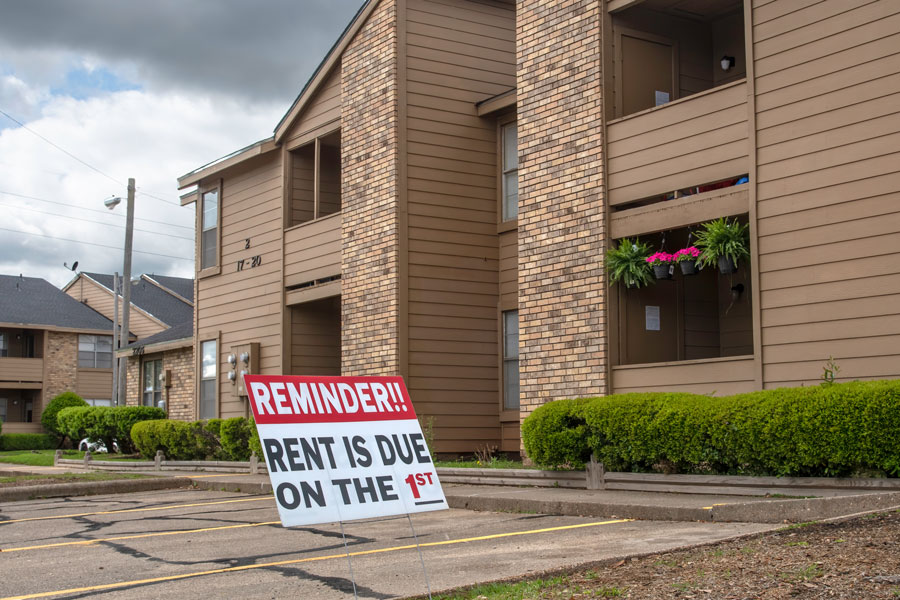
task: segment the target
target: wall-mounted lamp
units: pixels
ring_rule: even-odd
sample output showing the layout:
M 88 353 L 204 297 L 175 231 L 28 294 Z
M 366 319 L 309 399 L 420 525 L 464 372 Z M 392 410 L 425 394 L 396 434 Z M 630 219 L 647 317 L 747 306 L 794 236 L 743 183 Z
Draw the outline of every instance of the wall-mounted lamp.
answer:
M 720 61 L 721 67 L 723 71 L 728 71 L 736 65 L 736 61 L 734 56 L 730 56 L 724 55 Z
M 745 289 L 743 283 L 739 283 L 731 287 L 732 301 L 737 301 L 741 296 Z

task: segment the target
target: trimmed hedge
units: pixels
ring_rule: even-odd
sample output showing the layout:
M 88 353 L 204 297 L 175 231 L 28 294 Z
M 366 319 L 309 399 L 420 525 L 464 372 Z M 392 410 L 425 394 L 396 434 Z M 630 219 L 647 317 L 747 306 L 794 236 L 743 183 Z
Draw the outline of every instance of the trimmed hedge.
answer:
M 642 393 L 553 402 L 537 408 L 522 424 L 523 444 L 529 457 L 539 465 L 554 466 L 565 464 L 580 468 L 592 453 L 612 471 L 704 473 L 791 476 L 844 476 L 864 474 L 900 475 L 900 379 L 769 390 L 718 398 L 688 394 Z
M 138 451 L 146 458 L 153 458 L 158 450 L 162 450 L 168 460 L 224 460 L 247 461 L 254 449 L 259 457 L 263 455 L 253 420 L 237 417 L 232 419 L 188 422 L 163 420 L 143 421 L 135 424 L 131 431 L 131 437 Z
M 57 435 L 53 434 L 23 433 L 12 433 L 10 434 L 0 435 L 0 450 L 5 451 L 53 449 L 57 448 L 58 439 Z
M 72 391 L 67 391 L 55 396 L 43 411 L 41 417 L 41 424 L 45 431 L 58 435 L 61 441 L 66 435 L 60 431 L 57 422 L 57 417 L 59 412 L 65 408 L 74 407 L 86 407 L 90 405 L 79 396 Z M 74 440 L 77 438 L 70 438 Z
M 134 424 L 141 421 L 165 418 L 165 411 L 161 408 L 138 406 L 108 407 L 83 406 L 66 408 L 60 411 L 57 417 L 58 429 L 74 441 L 87 437 L 93 440 L 102 440 L 109 451 L 112 451 L 114 439 L 118 443 L 120 451 L 127 453 L 134 453 L 135 447 L 131 438 L 131 431 Z

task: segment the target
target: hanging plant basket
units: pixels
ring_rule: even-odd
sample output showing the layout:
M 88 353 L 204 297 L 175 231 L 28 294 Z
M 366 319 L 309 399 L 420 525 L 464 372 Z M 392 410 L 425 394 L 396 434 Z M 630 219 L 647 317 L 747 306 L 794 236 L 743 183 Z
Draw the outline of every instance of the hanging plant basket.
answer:
M 719 256 L 718 259 L 718 266 L 720 274 L 731 274 L 737 272 L 737 264 L 731 257 L 725 256 Z
M 679 262 L 682 274 L 686 276 L 692 276 L 698 274 L 698 266 L 696 262 L 691 260 L 687 260 Z
M 653 265 L 654 274 L 657 280 L 671 279 L 670 270 L 670 266 L 667 262 L 662 264 Z

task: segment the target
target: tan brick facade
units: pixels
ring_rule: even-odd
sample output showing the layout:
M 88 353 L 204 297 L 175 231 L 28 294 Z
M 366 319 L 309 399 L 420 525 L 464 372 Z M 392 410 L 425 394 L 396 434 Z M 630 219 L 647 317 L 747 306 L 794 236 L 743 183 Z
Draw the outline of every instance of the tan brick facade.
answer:
M 52 331 L 46 331 L 47 339 L 46 353 L 44 357 L 45 371 L 45 376 L 43 392 L 43 408 L 56 396 L 66 391 L 76 391 L 78 356 L 78 334 Z
M 605 276 L 603 270 L 605 215 L 601 170 L 602 146 L 601 107 L 601 3 L 594 0 L 563 0 L 556 2 L 520 0 L 517 7 L 518 117 L 519 145 L 519 293 L 521 398 L 523 419 L 537 406 L 554 399 L 602 394 L 606 389 L 605 327 Z
M 190 421 L 195 419 L 194 355 L 192 347 L 187 347 L 139 357 L 129 357 L 127 369 L 127 405 L 134 406 L 141 405 L 141 367 L 144 361 L 162 359 L 162 369 L 171 371 L 171 386 L 163 391 L 169 418 L 179 420 Z
M 399 290 L 398 169 L 397 5 L 395 0 L 383 0 L 347 48 L 342 58 L 342 221 L 342 374 L 347 375 L 376 374 L 395 374 L 399 372 L 398 298 Z

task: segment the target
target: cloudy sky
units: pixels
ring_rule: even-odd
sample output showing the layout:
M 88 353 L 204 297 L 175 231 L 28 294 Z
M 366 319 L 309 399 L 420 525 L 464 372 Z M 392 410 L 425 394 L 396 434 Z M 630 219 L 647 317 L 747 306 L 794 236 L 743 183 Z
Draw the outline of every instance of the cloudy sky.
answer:
M 133 272 L 183 276 L 193 275 L 193 207 L 179 207 L 176 177 L 269 135 L 364 0 L 0 0 L 0 229 L 0 273 L 41 277 L 61 287 L 74 276 L 62 265 L 78 261 L 78 271 L 122 273 L 125 202 L 111 212 L 103 207 L 103 199 L 126 195 L 127 178 L 134 177 L 137 185 Z

